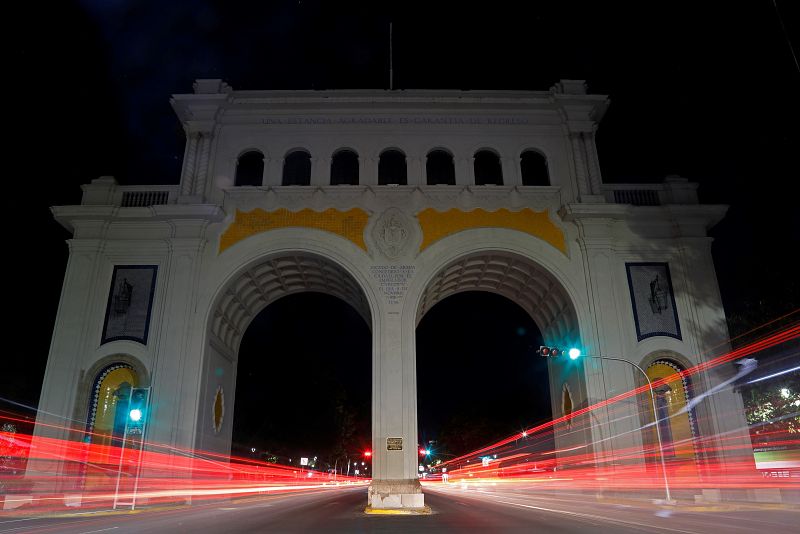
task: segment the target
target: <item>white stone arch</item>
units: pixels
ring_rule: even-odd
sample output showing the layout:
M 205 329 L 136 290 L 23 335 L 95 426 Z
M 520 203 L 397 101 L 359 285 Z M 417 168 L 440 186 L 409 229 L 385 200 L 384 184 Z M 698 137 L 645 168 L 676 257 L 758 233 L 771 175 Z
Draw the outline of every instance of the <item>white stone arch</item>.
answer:
M 234 410 L 239 343 L 250 322 L 260 311 L 283 296 L 310 291 L 322 292 L 338 297 L 351 305 L 363 315 L 372 333 L 372 367 L 379 354 L 380 329 L 376 326 L 380 318 L 379 304 L 369 279 L 367 263 L 369 259 L 365 252 L 350 241 L 325 231 L 306 228 L 285 228 L 262 232 L 230 247 L 212 261 L 213 265 L 203 278 L 214 282 L 213 286 L 203 290 L 198 303 L 198 350 L 201 355 L 196 440 L 197 446 L 202 449 L 226 453 L 230 450 L 232 431 L 232 417 L 224 418 L 221 429 L 214 429 L 208 411 L 213 404 L 213 397 L 220 386 L 225 390 L 226 410 Z M 305 285 L 295 279 L 286 290 L 274 292 L 266 291 L 261 301 L 251 292 L 259 290 L 259 284 L 251 281 L 242 284 L 243 278 L 263 266 L 268 270 L 269 261 L 278 261 L 277 269 L 296 275 L 298 264 L 311 278 Z M 238 316 L 238 335 L 228 339 L 220 339 L 214 330 L 215 316 L 221 303 L 230 297 L 231 289 L 236 298 L 242 298 L 250 309 L 247 317 Z M 361 300 L 353 299 L 353 290 L 347 295 L 347 288 L 360 292 Z M 325 279 L 336 284 L 330 287 L 325 286 Z M 219 377 L 215 375 L 214 370 L 223 370 Z
M 81 373 L 78 384 L 76 400 L 74 407 L 73 420 L 83 423 L 88 425 L 91 409 L 89 401 L 94 397 L 92 389 L 99 375 L 106 369 L 116 364 L 128 366 L 134 370 L 139 380 L 139 387 L 149 387 L 151 383 L 151 375 L 150 371 L 140 358 L 126 352 L 111 351 L 113 352 L 97 359 Z M 74 428 L 71 433 L 72 439 L 80 439 L 82 429 Z
M 497 158 L 497 163 L 500 169 L 500 185 L 508 185 L 512 177 L 509 176 L 503 163 L 504 157 L 501 151 L 491 146 L 484 144 L 477 144 L 470 147 L 471 153 L 468 157 L 469 164 L 472 169 L 471 171 L 472 181 L 471 185 L 477 185 L 477 177 L 475 173 L 475 166 L 476 156 L 480 153 L 485 152 L 491 154 Z
M 424 149 L 423 156 L 427 162 L 427 157 L 432 153 L 438 151 L 442 151 L 448 153 L 453 159 L 455 162 L 457 155 L 457 151 L 454 147 L 444 144 L 437 144 L 428 148 Z
M 495 148 L 484 143 L 474 144 L 469 148 L 472 159 L 480 152 L 489 152 L 493 154 L 500 160 L 502 160 L 503 156 L 502 152 L 496 148 Z
M 545 160 L 549 162 L 551 158 L 548 154 L 548 149 L 542 147 L 537 145 L 532 144 L 528 142 L 518 145 L 515 151 L 514 155 L 518 165 L 523 153 L 528 152 L 528 151 L 535 152 L 543 156 Z
M 547 171 L 549 186 L 555 185 L 552 163 L 553 161 L 547 149 L 539 146 L 526 143 L 517 147 L 513 161 L 519 175 L 520 184 L 522 187 L 522 172 L 521 159 L 524 153 L 531 152 L 541 155 L 544 159 L 545 167 Z M 542 187 L 540 186 L 523 186 L 526 187 Z
M 581 297 L 581 292 L 573 282 L 574 260 L 570 259 L 547 243 L 537 238 L 515 230 L 495 228 L 480 228 L 460 231 L 434 243 L 419 255 L 416 263 L 420 268 L 409 288 L 405 304 L 404 316 L 413 315 L 416 323 L 420 318 L 419 313 L 425 289 L 442 269 L 463 258 L 482 253 L 515 256 L 539 265 L 560 284 L 575 309 L 578 332 L 588 332 L 589 319 L 588 303 L 586 299 Z M 586 341 L 579 339 L 575 339 L 571 342 Z M 472 290 L 467 288 L 462 291 Z
M 207 339 L 216 304 L 228 287 L 252 268 L 272 259 L 290 256 L 307 257 L 315 257 L 329 262 L 357 283 L 359 288 L 364 294 L 366 308 L 355 307 L 366 319 L 370 328 L 374 328 L 372 322 L 378 312 L 378 300 L 370 281 L 367 264 L 370 260 L 364 251 L 348 240 L 325 231 L 306 228 L 282 228 L 268 231 L 249 237 L 225 250 L 216 260 L 213 271 L 206 279 L 219 280 L 213 291 L 205 295 L 203 301 L 204 311 L 203 315 L 204 335 Z M 281 296 L 303 291 L 284 292 Z M 328 292 L 334 296 L 341 298 L 343 296 Z M 274 301 L 270 300 L 264 307 Z
M 298 152 L 304 152 L 312 158 L 314 157 L 312 151 L 308 146 L 302 145 L 292 145 L 291 147 L 283 151 L 283 153 L 281 161 L 284 162 L 287 157 L 292 154 Z
M 236 162 L 244 155 L 251 152 L 257 152 L 261 154 L 266 162 L 269 156 L 265 148 L 250 144 L 236 153 L 234 160 Z
M 647 372 L 649 367 L 656 363 L 662 363 L 674 369 L 676 373 L 688 370 L 694 366 L 691 360 L 679 352 L 667 349 L 657 349 L 650 352 L 641 359 L 639 367 Z M 698 449 L 696 440 L 707 434 L 712 434 L 714 430 L 703 428 L 698 419 L 698 409 L 703 414 L 702 421 L 708 420 L 701 402 L 686 413 L 692 440 L 695 461 L 699 463 L 703 461 L 702 454 L 702 449 Z M 700 382 L 693 375 L 681 375 L 681 381 L 687 404 L 702 395 Z M 653 422 L 649 411 L 640 411 L 640 421 L 642 425 Z
M 342 152 L 353 152 L 358 158 L 360 162 L 362 156 L 359 151 L 351 145 L 345 145 L 337 148 L 331 151 L 330 156 L 331 161 L 334 156 Z
M 304 154 L 308 156 L 310 165 L 309 174 L 309 186 L 313 183 L 315 161 L 315 157 L 312 151 L 308 146 L 302 145 L 292 145 L 291 147 L 283 151 L 282 156 L 279 161 L 275 163 L 273 172 L 276 174 L 274 181 L 276 185 L 283 185 L 286 169 L 286 163 L 288 157 L 298 153 Z
M 416 356 L 415 335 L 416 327 L 425 310 L 428 288 L 435 284 L 437 275 L 463 259 L 486 257 L 507 257 L 535 266 L 554 284 L 562 299 L 567 299 L 574 315 L 573 320 L 573 329 L 565 335 L 548 334 L 548 328 L 524 305 L 507 292 L 493 291 L 488 288 L 466 287 L 462 290 L 483 290 L 497 293 L 513 301 L 527 311 L 542 332 L 546 343 L 561 344 L 576 343 L 580 346 L 588 346 L 594 337 L 589 303 L 580 273 L 574 266 L 581 261 L 579 257 L 569 258 L 549 244 L 537 238 L 515 230 L 495 228 L 482 228 L 461 231 L 434 243 L 418 257 L 416 263 L 420 268 L 409 288 L 403 313 L 403 340 L 411 340 L 403 350 L 409 366 L 413 365 L 416 374 Z M 563 359 L 548 359 L 548 369 L 553 417 L 560 417 L 562 386 L 567 383 L 571 393 L 574 409 L 586 406 L 589 400 L 586 361 L 575 362 Z M 557 447 L 565 447 L 592 442 L 585 431 L 565 433 L 569 428 L 555 428 Z M 442 300 L 458 291 L 452 291 L 437 300 Z

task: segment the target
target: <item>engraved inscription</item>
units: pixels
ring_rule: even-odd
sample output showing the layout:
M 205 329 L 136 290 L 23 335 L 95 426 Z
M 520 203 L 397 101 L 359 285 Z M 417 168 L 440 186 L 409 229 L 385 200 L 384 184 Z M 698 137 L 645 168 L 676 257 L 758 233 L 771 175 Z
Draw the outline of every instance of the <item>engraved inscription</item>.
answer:
M 403 450 L 403 437 L 386 437 L 387 446 L 387 450 L 395 450 L 399 451 Z
M 400 304 L 405 295 L 410 281 L 414 274 L 415 270 L 415 265 L 375 265 L 370 268 L 370 272 L 378 283 L 380 292 L 384 295 L 387 303 L 392 304 Z

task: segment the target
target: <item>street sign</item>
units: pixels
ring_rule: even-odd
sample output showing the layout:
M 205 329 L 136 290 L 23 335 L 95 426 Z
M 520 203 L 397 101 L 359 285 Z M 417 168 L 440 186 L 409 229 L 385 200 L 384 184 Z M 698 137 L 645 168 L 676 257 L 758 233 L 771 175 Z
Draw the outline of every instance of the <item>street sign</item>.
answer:
M 403 450 L 403 437 L 389 437 L 386 439 L 387 443 L 387 450 L 395 450 L 399 451 Z
M 301 457 L 300 461 L 300 465 L 303 466 L 307 466 L 308 464 L 308 458 L 306 457 Z

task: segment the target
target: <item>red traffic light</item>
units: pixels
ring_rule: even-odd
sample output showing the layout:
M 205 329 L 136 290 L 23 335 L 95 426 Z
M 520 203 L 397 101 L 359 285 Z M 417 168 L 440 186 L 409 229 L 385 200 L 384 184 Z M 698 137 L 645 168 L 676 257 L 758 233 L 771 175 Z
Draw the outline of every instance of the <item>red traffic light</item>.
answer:
M 422 455 L 426 455 L 427 453 L 427 451 L 425 449 L 421 448 L 419 450 L 419 454 Z
M 364 456 L 366 457 L 370 457 L 372 456 L 372 452 L 368 450 L 364 452 Z

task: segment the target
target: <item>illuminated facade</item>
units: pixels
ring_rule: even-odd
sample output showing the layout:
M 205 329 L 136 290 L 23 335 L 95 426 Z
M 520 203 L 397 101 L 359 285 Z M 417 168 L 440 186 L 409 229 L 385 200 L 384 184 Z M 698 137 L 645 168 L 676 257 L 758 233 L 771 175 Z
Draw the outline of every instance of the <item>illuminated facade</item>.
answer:
M 433 305 L 457 291 L 495 291 L 528 310 L 549 345 L 580 345 L 587 354 L 621 357 L 643 367 L 653 377 L 695 365 L 726 344 L 727 332 L 706 231 L 723 217 L 726 207 L 697 203 L 696 185 L 675 176 L 658 185 L 604 185 L 593 137 L 608 104 L 606 96 L 586 94 L 584 82 L 565 80 L 542 92 L 468 91 L 235 91 L 220 80 L 197 80 L 192 94 L 173 95 L 172 105 L 188 136 L 179 186 L 119 186 L 111 176 L 86 184 L 81 205 L 53 207 L 54 217 L 74 234 L 40 405 L 40 424 L 54 413 L 107 426 L 108 418 L 94 413 L 95 388 L 114 373 L 128 372 L 139 385 L 153 388 L 147 439 L 181 448 L 229 452 L 239 345 L 251 319 L 278 297 L 304 291 L 326 292 L 350 303 L 371 324 L 373 347 L 373 478 L 368 503 L 375 508 L 420 507 L 425 503 L 417 480 L 416 325 Z M 641 384 L 634 367 L 586 358 L 549 360 L 554 419 Z M 649 437 L 639 429 L 653 414 L 633 403 L 631 417 L 603 416 L 579 432 L 556 429 L 557 447 L 586 442 L 595 455 L 644 446 Z M 726 391 L 707 399 L 665 431 L 676 438 L 719 435 L 745 427 L 738 396 Z M 683 383 L 659 392 L 659 410 L 679 412 L 689 395 L 697 395 L 733 371 L 726 367 L 695 376 L 691 393 Z M 674 449 L 676 455 L 694 454 L 690 445 Z M 38 435 L 61 432 L 38 424 Z

